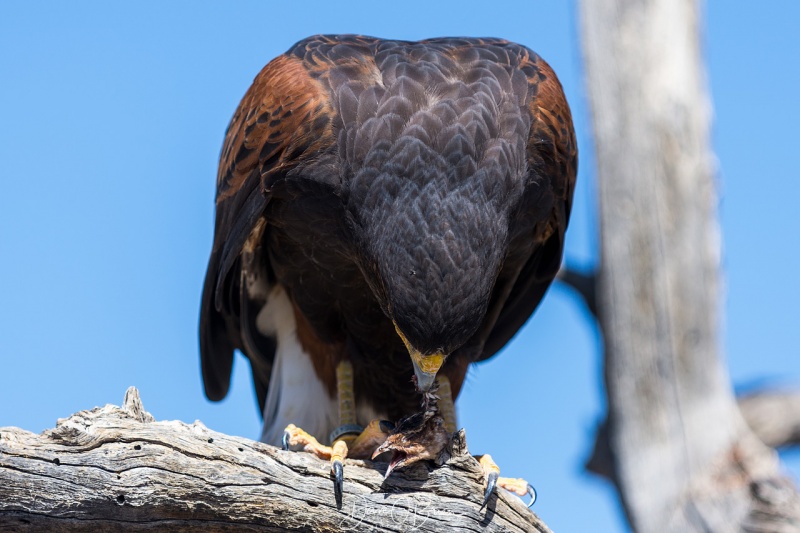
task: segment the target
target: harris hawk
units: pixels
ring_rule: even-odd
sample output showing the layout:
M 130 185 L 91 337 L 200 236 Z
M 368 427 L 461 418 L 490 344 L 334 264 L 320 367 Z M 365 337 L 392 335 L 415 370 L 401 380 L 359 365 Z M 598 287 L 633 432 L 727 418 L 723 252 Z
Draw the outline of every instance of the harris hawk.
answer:
M 324 35 L 304 39 L 265 66 L 242 99 L 227 129 L 218 170 L 215 235 L 202 297 L 200 346 L 205 395 L 220 401 L 228 392 L 235 349 L 247 355 L 264 424 L 261 441 L 302 447 L 332 461 L 338 499 L 341 495 L 343 458 L 392 451 L 390 469 L 434 456 L 455 428 L 454 402 L 470 365 L 496 354 L 532 314 L 560 267 L 577 168 L 577 151 L 570 111 L 557 77 L 544 60 L 523 45 L 494 38 L 441 38 L 412 42 L 351 35 Z M 497 480 L 497 468 L 487 459 L 487 499 Z M 402 420 L 395 428 L 384 420 Z

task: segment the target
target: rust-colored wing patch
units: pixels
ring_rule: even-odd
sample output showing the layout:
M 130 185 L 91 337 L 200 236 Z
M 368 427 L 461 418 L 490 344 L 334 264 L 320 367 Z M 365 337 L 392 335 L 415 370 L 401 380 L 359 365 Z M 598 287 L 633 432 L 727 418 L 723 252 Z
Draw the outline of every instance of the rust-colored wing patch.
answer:
M 221 156 L 217 184 L 218 188 L 217 199 L 218 204 L 239 191 L 255 169 L 268 180 L 268 175 L 292 166 L 306 153 L 313 153 L 332 141 L 331 110 L 328 93 L 321 84 L 310 76 L 300 59 L 284 55 L 273 60 L 260 72 L 243 98 L 228 128 Z
M 217 295 L 221 284 L 261 215 L 268 200 L 270 187 L 290 169 L 335 144 L 332 129 L 332 108 L 327 89 L 310 75 L 303 62 L 299 58 L 283 55 L 273 60 L 260 72 L 243 98 L 230 123 L 222 150 L 217 181 L 217 215 L 213 252 L 221 254 L 219 265 Z
M 532 123 L 528 141 L 529 165 L 544 166 L 547 173 L 554 177 L 553 182 L 554 194 L 565 202 L 566 217 L 569 217 L 577 172 L 577 147 L 570 109 L 564 95 L 562 87 L 551 67 L 543 59 L 528 56 L 521 61 L 520 68 L 527 74 L 533 95 L 529 102 L 529 109 L 532 119 Z M 558 222 L 566 228 L 567 219 Z
M 217 183 L 215 235 L 203 293 L 201 315 L 201 356 L 205 388 L 209 398 L 217 400 L 226 395 L 229 384 L 234 349 L 245 349 L 245 339 L 258 338 L 250 302 L 240 279 L 242 267 L 241 251 L 254 231 L 264 231 L 264 214 L 271 186 L 291 169 L 333 145 L 331 107 L 327 89 L 312 77 L 299 58 L 284 55 L 273 60 L 260 72 L 240 103 L 227 130 L 220 160 Z M 270 372 L 265 370 L 266 377 L 255 383 L 262 397 L 265 393 Z M 272 353 L 264 353 L 260 360 L 268 370 Z

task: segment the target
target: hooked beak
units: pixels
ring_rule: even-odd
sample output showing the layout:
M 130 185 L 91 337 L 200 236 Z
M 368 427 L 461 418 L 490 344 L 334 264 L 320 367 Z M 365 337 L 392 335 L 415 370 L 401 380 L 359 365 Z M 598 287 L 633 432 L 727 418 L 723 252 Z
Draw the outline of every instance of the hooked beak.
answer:
M 417 387 L 420 392 L 428 392 L 435 381 L 437 372 L 444 362 L 444 355 L 439 353 L 431 355 L 424 355 L 416 351 L 411 351 L 411 356 L 416 378 Z
M 400 330 L 395 323 L 396 331 L 408 350 L 413 364 L 416 380 L 417 387 L 420 392 L 428 392 L 433 385 L 435 381 L 437 373 L 443 364 L 445 359 L 445 354 L 439 352 L 428 355 L 423 354 L 412 346 Z
M 392 451 L 392 456 L 384 476 L 384 479 L 388 478 L 395 468 L 404 465 L 407 454 L 394 448 L 393 444 L 386 441 L 373 452 L 372 460 L 374 460 L 380 455 L 386 452 Z

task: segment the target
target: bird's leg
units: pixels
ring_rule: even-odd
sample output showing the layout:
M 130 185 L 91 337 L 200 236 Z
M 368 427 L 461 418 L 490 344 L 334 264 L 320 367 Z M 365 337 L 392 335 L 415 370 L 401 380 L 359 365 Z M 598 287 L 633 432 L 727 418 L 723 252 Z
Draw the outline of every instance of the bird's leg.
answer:
M 362 427 L 356 424 L 353 374 L 352 365 L 349 360 L 342 360 L 337 366 L 336 370 L 337 390 L 339 413 L 339 426 L 331 435 L 333 452 L 330 458 L 332 471 L 334 475 L 334 485 L 336 501 L 340 503 L 343 487 L 343 461 L 348 456 L 349 446 L 362 431 Z
M 374 419 L 365 429 L 356 423 L 353 372 L 351 362 L 343 359 L 336 367 L 337 394 L 339 413 L 339 425 L 330 435 L 331 446 L 321 445 L 315 437 L 291 424 L 285 430 L 283 440 L 283 449 L 302 447 L 303 450 L 314 454 L 322 459 L 329 460 L 334 478 L 334 487 L 337 504 L 341 502 L 343 483 L 343 464 L 346 457 L 369 458 L 374 450 L 383 443 L 393 427 L 391 423 Z
M 334 487 L 337 504 L 341 502 L 343 483 L 343 463 L 348 454 L 348 444 L 354 441 L 363 429 L 356 424 L 355 413 L 355 403 L 353 391 L 353 381 L 352 366 L 349 360 L 343 360 L 337 365 L 336 372 L 338 405 L 339 409 L 339 425 L 330 436 L 332 446 L 326 446 L 319 443 L 315 437 L 292 424 L 285 429 L 283 440 L 283 449 L 300 446 L 303 450 L 314 454 L 322 459 L 330 460 L 332 472 L 334 476 Z
M 445 423 L 445 427 L 448 432 L 452 433 L 456 431 L 457 427 L 456 415 L 449 378 L 441 374 L 437 379 L 438 388 L 434 393 L 438 398 L 439 411 Z
M 524 479 L 520 478 L 508 478 L 499 476 L 500 469 L 489 454 L 485 454 L 481 456 L 476 456 L 485 474 L 486 486 L 482 508 L 486 506 L 492 494 L 498 486 L 503 488 L 520 496 L 530 495 L 531 497 L 528 507 L 532 506 L 535 501 L 537 496 L 534 487 Z

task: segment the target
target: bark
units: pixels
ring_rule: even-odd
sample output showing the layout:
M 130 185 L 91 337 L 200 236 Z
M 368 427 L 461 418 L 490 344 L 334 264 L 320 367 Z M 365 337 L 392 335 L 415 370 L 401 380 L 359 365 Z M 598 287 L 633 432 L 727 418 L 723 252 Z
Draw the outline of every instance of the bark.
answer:
M 781 476 L 776 454 L 753 435 L 740 413 L 718 350 L 720 247 L 713 157 L 709 140 L 711 110 L 701 56 L 699 7 L 694 0 L 582 0 L 580 10 L 588 92 L 592 110 L 596 151 L 601 235 L 601 262 L 597 280 L 597 311 L 604 335 L 606 359 L 605 375 L 609 409 L 607 430 L 615 483 L 631 526 L 636 531 L 795 531 L 800 529 L 800 501 L 793 486 Z
M 157 530 L 186 531 L 207 528 L 216 531 L 281 531 L 289 529 L 313 531 L 453 531 L 550 531 L 517 497 L 502 491 L 481 511 L 483 476 L 477 461 L 467 452 L 463 430 L 455 435 L 438 467 L 423 464 L 393 473 L 387 481 L 382 480 L 386 464 L 350 460 L 346 461 L 343 505 L 336 509 L 329 464 L 304 452 L 286 452 L 268 445 L 211 431 L 199 422 L 156 421 L 143 408 L 136 388 L 129 388 L 122 408 L 109 405 L 59 420 L 57 426 L 38 435 L 12 427 L 0 428 L 0 531 L 85 531 L 90 528 L 105 531 Z

